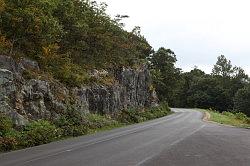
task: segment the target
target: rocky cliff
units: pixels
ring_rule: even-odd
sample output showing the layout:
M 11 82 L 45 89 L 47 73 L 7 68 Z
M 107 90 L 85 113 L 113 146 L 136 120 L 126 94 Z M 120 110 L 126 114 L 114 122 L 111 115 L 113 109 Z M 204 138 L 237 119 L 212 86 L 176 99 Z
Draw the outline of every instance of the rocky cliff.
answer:
M 157 104 L 157 97 L 151 86 L 151 80 L 149 71 L 146 66 L 143 66 L 138 69 L 133 69 L 125 68 L 114 71 L 112 73 L 116 81 L 113 85 L 100 85 L 94 84 L 90 86 L 86 86 L 71 88 L 65 86 L 57 81 L 50 81 L 43 79 L 26 79 L 22 76 L 26 70 L 34 70 L 39 71 L 39 65 L 34 61 L 26 59 L 21 59 L 17 61 L 10 57 L 6 56 L 0 55 L 0 111 L 10 116 L 16 125 L 25 125 L 29 120 L 48 119 L 54 119 L 58 117 L 68 109 L 69 105 L 80 112 L 86 113 L 113 114 L 120 110 L 132 107 L 136 108 L 139 107 L 148 107 Z

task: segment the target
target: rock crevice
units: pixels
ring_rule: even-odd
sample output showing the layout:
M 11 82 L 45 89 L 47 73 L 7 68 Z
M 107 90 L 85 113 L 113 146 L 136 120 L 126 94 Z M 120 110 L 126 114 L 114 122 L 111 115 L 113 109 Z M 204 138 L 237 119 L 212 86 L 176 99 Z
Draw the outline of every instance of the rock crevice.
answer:
M 150 73 L 146 66 L 143 66 L 139 69 L 134 69 L 124 68 L 114 71 L 113 72 L 117 83 L 108 86 L 100 85 L 85 86 L 72 88 L 68 88 L 62 84 L 45 80 L 31 79 L 27 80 L 22 77 L 22 74 L 25 69 L 40 70 L 37 62 L 27 59 L 23 59 L 18 62 L 11 57 L 0 55 L 0 112 L 7 114 L 11 117 L 16 125 L 25 125 L 29 120 L 48 119 L 53 119 L 57 118 L 66 111 L 69 104 L 76 110 L 85 113 L 113 114 L 122 109 L 145 107 L 150 107 L 157 104 L 157 98 L 155 93 L 151 88 L 151 80 Z

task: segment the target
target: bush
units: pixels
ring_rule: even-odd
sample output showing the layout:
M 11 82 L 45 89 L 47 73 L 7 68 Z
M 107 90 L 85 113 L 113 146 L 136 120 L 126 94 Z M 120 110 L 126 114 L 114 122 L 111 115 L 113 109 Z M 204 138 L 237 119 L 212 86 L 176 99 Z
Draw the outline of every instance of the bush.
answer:
M 89 124 L 90 129 L 96 129 L 100 128 L 113 126 L 118 125 L 118 122 L 115 120 L 114 120 L 107 116 L 103 116 L 96 114 L 87 114 L 86 116 L 87 120 L 88 118 Z
M 119 122 L 127 124 L 139 123 L 140 122 L 144 121 L 146 120 L 142 117 L 140 115 L 139 111 L 133 108 L 129 108 L 131 109 L 123 110 L 119 113 L 117 117 L 116 117 Z
M 43 144 L 51 142 L 57 139 L 60 135 L 60 130 L 54 125 L 47 121 L 43 120 L 39 120 L 31 123 L 26 126 L 23 133 L 23 139 L 25 140 L 24 145 L 29 147 L 30 146 L 34 146 Z
M 234 109 L 247 115 L 248 116 L 250 116 L 250 108 L 249 110 L 250 106 L 250 86 L 247 86 L 243 88 L 238 90 L 236 94 L 235 93 L 234 104 Z
M 130 109 L 121 111 L 116 118 L 118 121 L 124 123 L 129 124 L 142 122 L 144 121 L 153 119 L 162 117 L 167 115 L 171 113 L 171 111 L 169 108 L 167 103 L 162 103 L 157 107 L 155 107 L 144 110 L 138 111 L 140 110 Z
M 236 116 L 231 112 L 223 111 L 225 112 L 222 112 L 223 115 L 231 117 L 232 117 Z
M 8 151 L 16 149 L 16 147 L 18 144 L 17 140 L 15 139 L 17 138 L 9 137 L 0 137 L 0 151 Z
M 88 127 L 83 125 L 78 126 L 74 125 L 70 125 L 66 126 L 63 126 L 59 129 L 61 129 L 62 137 L 74 137 L 84 135 L 88 132 Z
M 8 151 L 18 149 L 21 139 L 21 134 L 20 132 L 15 130 L 16 129 L 11 128 L 10 130 L 6 131 L 3 137 L 0 137 L 0 150 L 3 151 Z
M 13 127 L 13 124 L 10 118 L 5 115 L 1 113 L 0 114 L 0 136 L 4 136 L 6 133 L 7 132 Z
M 248 120 L 248 118 L 244 113 L 240 112 L 236 113 L 235 114 L 236 118 L 241 120 L 246 121 Z
M 54 122 L 55 125 L 59 128 L 60 128 L 62 136 L 64 137 L 73 136 L 78 136 L 86 134 L 88 131 L 89 126 L 89 122 L 85 115 L 76 110 L 75 110 L 71 107 L 69 107 L 65 115 L 62 116 Z

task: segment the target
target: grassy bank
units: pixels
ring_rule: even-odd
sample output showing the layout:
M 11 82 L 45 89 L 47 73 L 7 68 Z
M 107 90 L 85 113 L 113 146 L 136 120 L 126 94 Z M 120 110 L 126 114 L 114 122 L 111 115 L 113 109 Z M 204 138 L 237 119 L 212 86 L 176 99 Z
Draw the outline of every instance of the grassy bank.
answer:
M 216 111 L 212 110 L 205 110 L 210 114 L 210 118 L 207 120 L 213 121 L 222 124 L 224 124 L 239 127 L 246 128 L 250 128 L 250 118 L 246 116 L 246 115 L 242 113 L 238 113 L 224 112 L 220 113 Z
M 8 151 L 26 148 L 43 144 L 71 137 L 75 137 L 88 134 L 111 129 L 124 126 L 126 125 L 138 123 L 149 120 L 162 117 L 170 114 L 171 112 L 167 104 L 162 104 L 159 106 L 154 108 L 137 110 L 133 109 L 123 110 L 112 116 L 105 115 L 89 114 L 82 114 L 75 110 L 69 108 L 66 113 L 59 118 L 53 121 L 43 120 L 34 121 L 30 122 L 27 126 L 18 127 L 13 124 L 10 118 L 0 113 L 0 152 Z

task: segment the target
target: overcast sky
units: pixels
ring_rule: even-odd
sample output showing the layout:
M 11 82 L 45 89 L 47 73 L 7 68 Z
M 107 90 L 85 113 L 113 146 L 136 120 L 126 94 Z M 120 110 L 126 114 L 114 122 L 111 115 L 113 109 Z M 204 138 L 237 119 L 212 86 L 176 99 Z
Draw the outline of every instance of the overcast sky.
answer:
M 119 14 L 125 14 L 131 17 L 123 21 L 126 25 L 126 29 L 130 30 L 135 26 L 140 26 L 142 30 L 142 34 L 146 37 L 149 43 L 153 46 L 155 50 L 162 46 L 173 50 L 177 56 L 178 61 L 177 66 L 182 68 L 184 71 L 188 71 L 196 65 L 197 66 L 208 73 L 210 73 L 213 66 L 216 62 L 218 56 L 222 54 L 232 61 L 233 64 L 244 68 L 247 73 L 250 74 L 250 4 L 250 0 L 152 0 L 98 0 L 98 2 L 105 2 L 108 4 L 108 8 L 107 12 L 112 16 Z

